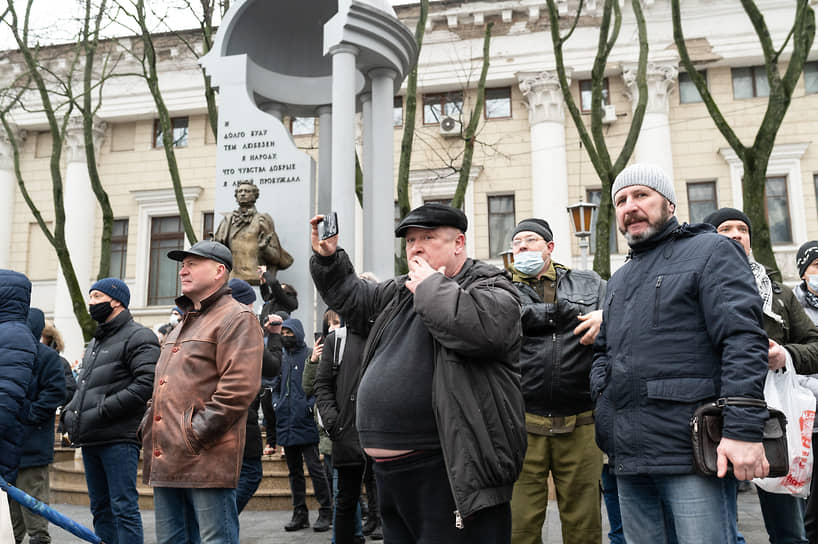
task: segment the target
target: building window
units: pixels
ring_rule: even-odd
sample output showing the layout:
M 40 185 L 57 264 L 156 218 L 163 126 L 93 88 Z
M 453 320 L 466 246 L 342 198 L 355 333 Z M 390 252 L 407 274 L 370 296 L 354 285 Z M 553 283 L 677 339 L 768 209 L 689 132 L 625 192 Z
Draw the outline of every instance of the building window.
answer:
M 484 119 L 506 119 L 512 117 L 511 102 L 511 90 L 509 86 L 504 88 L 485 89 Z
M 204 212 L 202 222 L 203 227 L 202 232 L 202 240 L 210 240 L 214 232 L 214 212 Z
M 617 234 L 616 236 L 617 229 L 615 219 L 612 214 L 612 219 L 610 228 L 609 243 L 609 250 L 611 254 L 618 253 Z M 596 250 L 596 229 L 595 227 L 599 210 L 597 209 L 593 211 L 592 224 L 594 227 L 591 232 L 590 243 L 590 250 L 591 254 L 595 254 Z M 601 201 L 601 189 L 588 189 L 586 192 L 586 201 L 592 203 L 599 205 Z
M 679 89 L 680 103 L 685 104 L 702 102 L 702 98 L 689 73 L 685 72 L 679 72 Z M 698 73 L 704 78 L 707 84 L 707 74 L 706 70 L 703 70 Z
M 689 219 L 690 223 L 701 223 L 710 214 L 718 209 L 716 189 L 716 185 L 715 181 L 707 181 L 705 182 L 692 182 L 687 184 L 687 191 L 689 207 Z
M 511 238 L 511 234 L 515 227 L 515 204 L 513 195 L 488 196 L 489 251 L 489 258 L 499 258 L 501 253 L 508 249 Z
M 151 230 L 149 264 L 150 262 L 147 305 L 171 305 L 180 292 L 180 286 L 178 272 L 179 267 L 177 262 L 167 258 L 167 253 L 172 250 L 180 250 L 184 248 L 184 233 L 180 216 L 172 216 L 168 217 L 151 217 Z
M 582 113 L 591 113 L 592 93 L 592 80 L 583 80 L 579 82 L 581 109 Z M 608 78 L 604 78 L 603 83 L 603 105 L 610 105 L 609 87 Z
M 293 117 L 290 121 L 290 128 L 291 132 L 294 136 L 307 135 L 311 135 L 315 134 L 315 117 Z
M 805 63 L 804 70 L 805 92 L 808 94 L 818 93 L 818 61 L 814 61 Z
M 770 237 L 773 244 L 792 243 L 792 231 L 790 221 L 790 214 L 787 187 L 787 176 L 773 176 L 766 179 L 765 189 L 767 218 L 770 230 Z
M 398 127 L 403 125 L 403 97 L 399 96 L 395 96 L 393 104 L 393 126 Z
M 110 249 L 110 265 L 109 272 L 110 276 L 122 279 L 125 278 L 129 219 L 115 219 L 113 222 Z
M 757 97 L 764 97 L 769 96 L 769 85 L 764 66 L 754 66 L 750 67 L 732 68 L 732 79 L 734 95 L 734 99 L 743 99 Z
M 452 117 L 458 120 L 461 116 L 463 104 L 463 91 L 452 91 L 454 92 L 429 94 L 423 96 L 424 110 L 424 124 L 438 124 L 443 117 Z
M 188 117 L 178 117 L 171 120 L 173 135 L 173 147 L 180 148 L 187 147 L 188 143 L 189 125 L 189 121 Z M 159 149 L 163 148 L 163 135 L 160 124 L 158 119 L 154 121 L 154 147 Z

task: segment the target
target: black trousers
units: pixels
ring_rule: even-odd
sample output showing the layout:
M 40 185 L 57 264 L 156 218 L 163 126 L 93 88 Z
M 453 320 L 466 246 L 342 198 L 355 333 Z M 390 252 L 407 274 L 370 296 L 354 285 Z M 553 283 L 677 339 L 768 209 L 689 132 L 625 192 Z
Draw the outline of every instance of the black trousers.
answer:
M 336 467 L 338 492 L 335 503 L 335 544 L 353 544 L 355 540 L 355 534 L 356 514 L 365 466 L 365 464 Z
M 385 543 L 394 544 L 509 544 L 511 537 L 511 512 L 509 502 L 479 511 L 470 517 L 463 520 L 464 529 L 457 529 L 455 525 L 455 505 L 441 451 L 421 452 L 397 460 L 374 463 Z
M 320 458 L 317 443 L 308 445 L 288 446 L 284 447 L 288 467 L 290 488 L 292 493 L 294 510 L 301 508 L 306 509 L 306 482 L 302 465 L 306 464 L 313 486 L 316 499 L 320 506 L 320 510 L 326 514 L 331 516 L 332 509 L 331 496 L 328 484 Z

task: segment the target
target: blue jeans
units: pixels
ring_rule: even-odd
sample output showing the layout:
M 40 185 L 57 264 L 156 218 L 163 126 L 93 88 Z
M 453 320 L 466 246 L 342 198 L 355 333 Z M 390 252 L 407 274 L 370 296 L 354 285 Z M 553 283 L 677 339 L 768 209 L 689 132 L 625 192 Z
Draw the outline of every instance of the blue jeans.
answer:
M 804 519 L 806 507 L 806 499 L 795 497 L 791 495 L 769 493 L 757 487 L 758 495 L 764 522 L 771 544 L 808 544 Z
M 223 488 L 178 488 L 154 487 L 154 502 L 157 544 L 239 544 L 239 525 L 236 504 L 236 490 Z
M 682 543 L 735 544 L 737 540 L 736 507 L 736 481 L 731 475 L 721 479 L 690 474 L 670 475 L 654 474 L 656 475 L 617 476 L 618 493 L 624 531 L 628 544 L 661 544 L 667 542 L 673 533 L 669 526 L 672 521 L 676 539 Z
M 610 468 L 607 463 L 603 465 L 601 479 L 602 491 L 610 527 L 608 537 L 610 544 L 626 544 L 622 528 L 622 523 L 620 511 L 616 476 L 610 472 Z
M 144 540 L 142 522 L 138 502 L 138 494 L 136 486 L 139 446 L 131 443 L 118 443 L 102 446 L 82 446 L 82 454 L 95 533 L 107 544 L 142 544 Z
M 237 513 L 241 513 L 258 488 L 263 478 L 262 460 L 244 457 L 242 465 L 236 493 Z

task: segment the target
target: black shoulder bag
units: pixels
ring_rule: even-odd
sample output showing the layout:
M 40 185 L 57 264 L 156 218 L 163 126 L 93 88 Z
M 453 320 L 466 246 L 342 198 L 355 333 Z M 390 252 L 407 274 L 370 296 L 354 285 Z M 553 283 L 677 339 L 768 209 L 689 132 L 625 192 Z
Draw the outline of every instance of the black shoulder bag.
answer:
M 694 461 L 694 467 L 699 474 L 706 476 L 717 476 L 717 448 L 722 437 L 723 421 L 723 410 L 726 405 L 766 408 L 769 412 L 769 416 L 764 425 L 762 442 L 770 468 L 768 477 L 783 477 L 789 473 L 788 451 L 786 433 L 786 417 L 781 411 L 768 407 L 765 400 L 739 397 L 718 398 L 715 402 L 708 403 L 697 408 L 690 422 Z M 728 474 L 733 472 L 732 463 L 728 463 Z

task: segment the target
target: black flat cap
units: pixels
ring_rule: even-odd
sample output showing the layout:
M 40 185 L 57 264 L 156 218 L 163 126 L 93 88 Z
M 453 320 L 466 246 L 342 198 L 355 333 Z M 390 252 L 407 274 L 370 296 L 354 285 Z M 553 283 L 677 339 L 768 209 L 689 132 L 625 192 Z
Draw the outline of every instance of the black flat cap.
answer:
M 207 240 L 198 242 L 186 250 L 176 250 L 168 252 L 167 257 L 172 260 L 178 261 L 182 261 L 189 256 L 195 256 L 209 259 L 225 265 L 228 271 L 232 271 L 233 264 L 232 253 L 225 245 L 214 241 Z
M 466 215 L 459 209 L 447 205 L 436 203 L 427 203 L 411 211 L 399 224 L 395 230 L 395 237 L 404 237 L 408 229 L 413 227 L 431 229 L 443 226 L 447 226 L 456 228 L 465 233 L 466 232 L 468 223 Z

